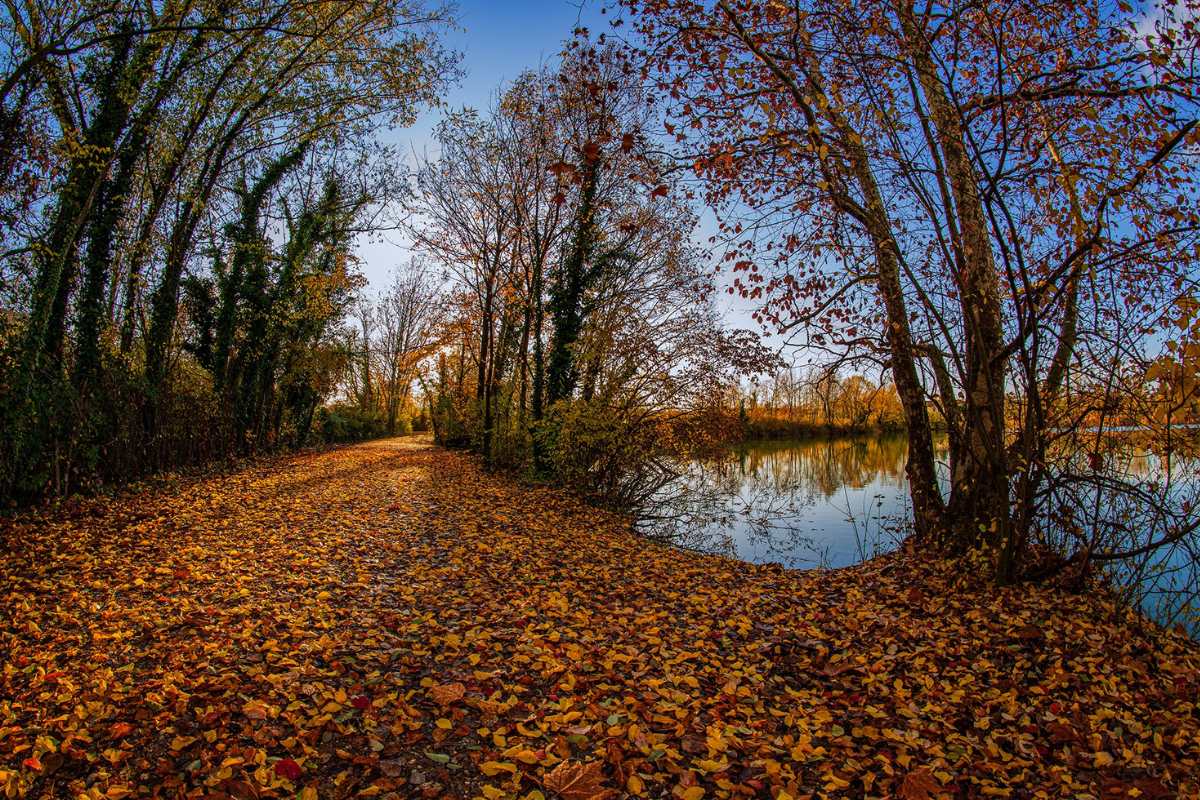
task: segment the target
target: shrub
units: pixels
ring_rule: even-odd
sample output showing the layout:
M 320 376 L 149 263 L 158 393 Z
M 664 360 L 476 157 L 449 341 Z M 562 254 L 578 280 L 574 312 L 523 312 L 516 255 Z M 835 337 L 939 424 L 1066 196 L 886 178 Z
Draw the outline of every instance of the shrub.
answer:
M 540 475 L 599 505 L 620 510 L 636 509 L 672 475 L 669 454 L 664 451 L 658 423 L 648 417 L 628 414 L 622 409 L 585 401 L 563 401 L 552 406 L 543 420 L 533 429 L 534 440 L 540 454 Z
M 316 425 L 325 443 L 353 442 L 382 437 L 386 434 L 386 423 L 381 415 L 372 410 L 365 410 L 356 405 L 346 404 L 338 404 L 322 407 L 318 412 Z

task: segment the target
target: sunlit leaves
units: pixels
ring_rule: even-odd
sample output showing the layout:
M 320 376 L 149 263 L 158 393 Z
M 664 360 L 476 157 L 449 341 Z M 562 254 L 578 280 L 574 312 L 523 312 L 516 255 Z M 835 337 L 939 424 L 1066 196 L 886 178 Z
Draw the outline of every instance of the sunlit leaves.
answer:
M 1200 688 L 1200 657 L 1194 644 L 1131 626 L 1102 598 L 1024 587 L 994 596 L 954 570 L 901 555 L 835 573 L 803 573 L 683 552 L 636 538 L 619 519 L 546 490 L 521 487 L 481 472 L 463 455 L 383 443 L 262 463 L 223 477 L 191 481 L 4 523 L 0 682 L 0 790 L 37 796 L 126 797 L 162 793 L 302 798 L 373 796 L 588 800 L 629 796 L 652 798 L 989 797 L 1019 786 L 1048 797 L 1187 797 L 1198 789 L 1196 697 Z

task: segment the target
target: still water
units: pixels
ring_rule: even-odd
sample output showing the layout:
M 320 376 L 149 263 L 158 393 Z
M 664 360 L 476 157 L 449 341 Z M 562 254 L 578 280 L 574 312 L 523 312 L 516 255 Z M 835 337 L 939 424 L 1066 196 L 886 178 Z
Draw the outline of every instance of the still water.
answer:
M 745 442 L 719 457 L 687 463 L 680 479 L 662 491 L 668 519 L 655 521 L 659 534 L 684 547 L 728 555 L 756 563 L 776 562 L 791 568 L 838 567 L 854 564 L 895 547 L 898 530 L 909 514 L 909 501 L 904 470 L 908 446 L 903 436 Z M 938 441 L 939 458 L 945 459 L 945 440 Z
M 640 521 L 645 531 L 683 547 L 731 556 L 754 563 L 778 563 L 791 568 L 834 568 L 852 565 L 895 548 L 912 513 L 905 478 L 907 443 L 904 435 L 875 437 L 746 442 L 718 456 L 680 465 L 681 475 L 662 489 L 652 505 L 662 513 Z M 1163 460 L 1132 448 L 1118 448 L 1110 465 L 1120 476 L 1159 501 L 1141 512 L 1131 511 L 1121 498 L 1085 489 L 1059 504 L 1093 507 L 1094 518 L 1110 528 L 1107 541 L 1118 551 L 1133 550 L 1164 535 L 1161 509 L 1173 505 L 1186 521 L 1200 505 L 1200 463 L 1193 459 L 1165 469 Z M 1165 547 L 1107 567 L 1130 601 L 1162 623 L 1183 625 L 1195 635 L 1200 632 L 1200 532 Z M 948 457 L 946 438 L 935 440 L 935 454 L 943 468 Z

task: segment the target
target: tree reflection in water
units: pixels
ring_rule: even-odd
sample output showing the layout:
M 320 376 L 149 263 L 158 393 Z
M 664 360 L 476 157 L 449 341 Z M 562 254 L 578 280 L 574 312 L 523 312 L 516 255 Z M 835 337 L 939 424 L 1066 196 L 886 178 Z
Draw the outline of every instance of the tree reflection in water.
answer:
M 639 516 L 639 525 L 648 534 L 688 548 L 725 554 L 758 563 L 778 562 L 790 567 L 846 566 L 891 548 L 908 512 L 907 482 L 903 472 L 908 448 L 903 436 L 894 436 L 745 443 L 719 456 L 681 464 L 678 477 L 660 489 L 649 507 L 656 511 Z
M 903 436 L 748 442 L 717 457 L 677 464 L 677 474 L 656 492 L 636 523 L 645 533 L 683 547 L 727 555 L 756 563 L 776 562 L 794 568 L 837 567 L 854 564 L 895 547 L 910 515 L 904 470 L 908 447 Z M 1087 453 L 1053 453 L 1056 472 L 1054 510 L 1039 533 L 1046 545 L 1065 547 L 1057 539 L 1073 536 L 1091 536 L 1131 552 L 1146 542 L 1162 539 L 1176 526 L 1187 523 L 1200 505 L 1200 464 L 1195 458 L 1164 459 L 1127 438 L 1117 438 L 1105 449 L 1101 471 Z M 1194 534 L 1132 560 L 1098 566 L 1124 600 L 1165 625 L 1179 624 L 1200 635 L 1200 534 Z M 937 442 L 937 456 L 943 467 L 947 458 L 945 438 Z

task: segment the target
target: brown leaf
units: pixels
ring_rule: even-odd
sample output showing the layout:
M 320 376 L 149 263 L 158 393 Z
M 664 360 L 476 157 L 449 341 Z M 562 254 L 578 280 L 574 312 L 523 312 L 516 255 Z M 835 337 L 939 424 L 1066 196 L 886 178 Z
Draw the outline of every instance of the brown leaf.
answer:
M 932 800 L 940 796 L 942 790 L 940 784 L 928 769 L 922 768 L 908 774 L 901 785 L 898 796 L 904 800 Z
M 429 692 L 430 696 L 440 705 L 446 707 L 463 698 L 466 690 L 464 684 L 460 682 L 449 683 L 437 685 L 431 688 Z
M 544 787 L 564 800 L 600 800 L 609 796 L 610 790 L 603 787 L 604 776 L 600 762 L 595 761 L 585 764 L 563 762 L 557 765 L 544 779 Z

